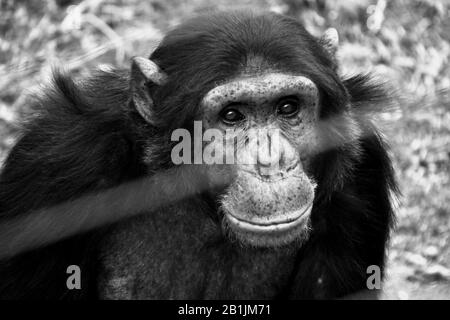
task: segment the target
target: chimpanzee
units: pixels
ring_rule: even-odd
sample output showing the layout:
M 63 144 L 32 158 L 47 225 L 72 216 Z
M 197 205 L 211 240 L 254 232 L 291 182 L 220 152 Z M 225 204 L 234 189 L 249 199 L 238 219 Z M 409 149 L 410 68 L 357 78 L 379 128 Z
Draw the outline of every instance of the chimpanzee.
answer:
M 211 13 L 193 18 L 169 32 L 149 58 L 133 58 L 130 71 L 112 69 L 98 70 L 88 78 L 76 81 L 62 72 L 55 72 L 53 84 L 31 106 L 32 116 L 25 124 L 23 134 L 8 156 L 0 177 L 0 224 L 3 235 L 11 233 L 17 244 L 31 238 L 35 246 L 3 257 L 0 267 L 0 297 L 10 299 L 268 299 L 339 298 L 367 288 L 368 266 L 377 266 L 383 271 L 386 245 L 393 222 L 392 196 L 397 189 L 386 145 L 375 125 L 373 115 L 391 103 L 390 91 L 367 75 L 340 77 L 336 58 L 337 32 L 332 28 L 317 40 L 295 19 L 276 14 L 241 11 Z M 215 139 L 204 139 L 199 145 L 229 155 L 226 143 L 234 146 L 231 157 L 245 160 L 221 164 L 175 163 L 173 156 L 178 140 L 174 132 L 181 129 L 195 136 L 199 122 L 201 133 L 215 132 Z M 70 264 L 81 269 L 81 288 L 69 289 L 66 282 Z M 80 221 L 90 226 L 73 233 L 70 229 Z M 185 148 L 179 155 L 188 160 L 193 157 Z M 259 132 L 256 145 L 250 140 L 251 132 Z M 154 205 L 160 195 L 165 200 Z

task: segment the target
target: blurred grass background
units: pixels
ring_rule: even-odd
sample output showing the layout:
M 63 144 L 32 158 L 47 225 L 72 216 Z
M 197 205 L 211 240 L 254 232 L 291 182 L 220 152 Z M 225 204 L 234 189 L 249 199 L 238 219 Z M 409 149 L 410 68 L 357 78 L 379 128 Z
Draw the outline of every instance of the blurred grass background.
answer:
M 372 71 L 380 78 L 390 81 L 401 96 L 398 109 L 384 115 L 381 120 L 390 143 L 402 194 L 398 208 L 398 221 L 389 252 L 388 276 L 385 286 L 385 297 L 396 299 L 428 299 L 437 298 L 450 299 L 450 155 L 450 1 L 426 0 L 348 0 L 344 1 L 320 0 L 247 0 L 243 1 L 169 0 L 80 0 L 0 0 L 0 164 L 15 141 L 19 130 L 17 121 L 26 109 L 30 93 L 41 88 L 53 66 L 61 66 L 76 75 L 83 75 L 96 66 L 110 64 L 127 68 L 131 56 L 137 55 L 148 56 L 166 31 L 193 14 L 212 9 L 228 9 L 234 7 L 250 7 L 275 11 L 301 19 L 312 34 L 319 36 L 328 26 L 337 28 L 340 35 L 339 59 L 342 65 L 341 74 Z

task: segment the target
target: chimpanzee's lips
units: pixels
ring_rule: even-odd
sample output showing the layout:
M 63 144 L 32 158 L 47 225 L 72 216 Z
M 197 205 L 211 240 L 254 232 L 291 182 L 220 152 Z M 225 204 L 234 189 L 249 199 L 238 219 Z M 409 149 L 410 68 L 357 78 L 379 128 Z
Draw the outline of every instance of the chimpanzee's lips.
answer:
M 256 170 L 253 168 L 250 169 L 244 166 L 241 170 L 246 173 L 259 180 L 266 182 L 275 182 L 280 180 L 287 179 L 300 176 L 301 170 L 300 166 L 300 162 L 296 162 L 285 170 L 276 170 L 268 168 L 260 167 Z
M 312 209 L 312 204 L 311 204 L 299 210 L 296 210 L 286 215 L 281 218 L 259 218 L 249 219 L 239 218 L 229 213 L 224 214 L 228 220 L 230 224 L 242 230 L 259 233 L 277 233 L 286 231 L 291 229 L 301 224 L 304 220 L 310 213 Z

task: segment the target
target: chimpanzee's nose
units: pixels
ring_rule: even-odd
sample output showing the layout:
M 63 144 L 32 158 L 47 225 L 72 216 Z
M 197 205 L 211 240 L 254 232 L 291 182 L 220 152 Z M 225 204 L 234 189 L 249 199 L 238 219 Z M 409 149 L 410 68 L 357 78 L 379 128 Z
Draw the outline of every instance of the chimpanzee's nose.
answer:
M 269 131 L 258 135 L 257 152 L 257 160 L 256 164 L 258 172 L 261 176 L 272 176 L 281 175 L 293 168 L 297 163 L 297 158 L 294 150 L 288 141 L 278 133 Z

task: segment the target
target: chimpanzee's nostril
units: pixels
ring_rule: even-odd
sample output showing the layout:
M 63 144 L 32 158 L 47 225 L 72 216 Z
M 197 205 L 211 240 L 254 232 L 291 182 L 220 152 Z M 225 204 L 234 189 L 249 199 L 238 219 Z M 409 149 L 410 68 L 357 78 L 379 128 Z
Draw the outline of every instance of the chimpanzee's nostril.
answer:
M 285 167 L 286 163 L 284 155 L 282 155 L 279 160 L 279 167 L 282 169 Z
M 300 162 L 298 161 L 296 162 L 295 162 L 289 166 L 286 170 L 286 172 L 289 172 L 297 168 L 298 167 Z

